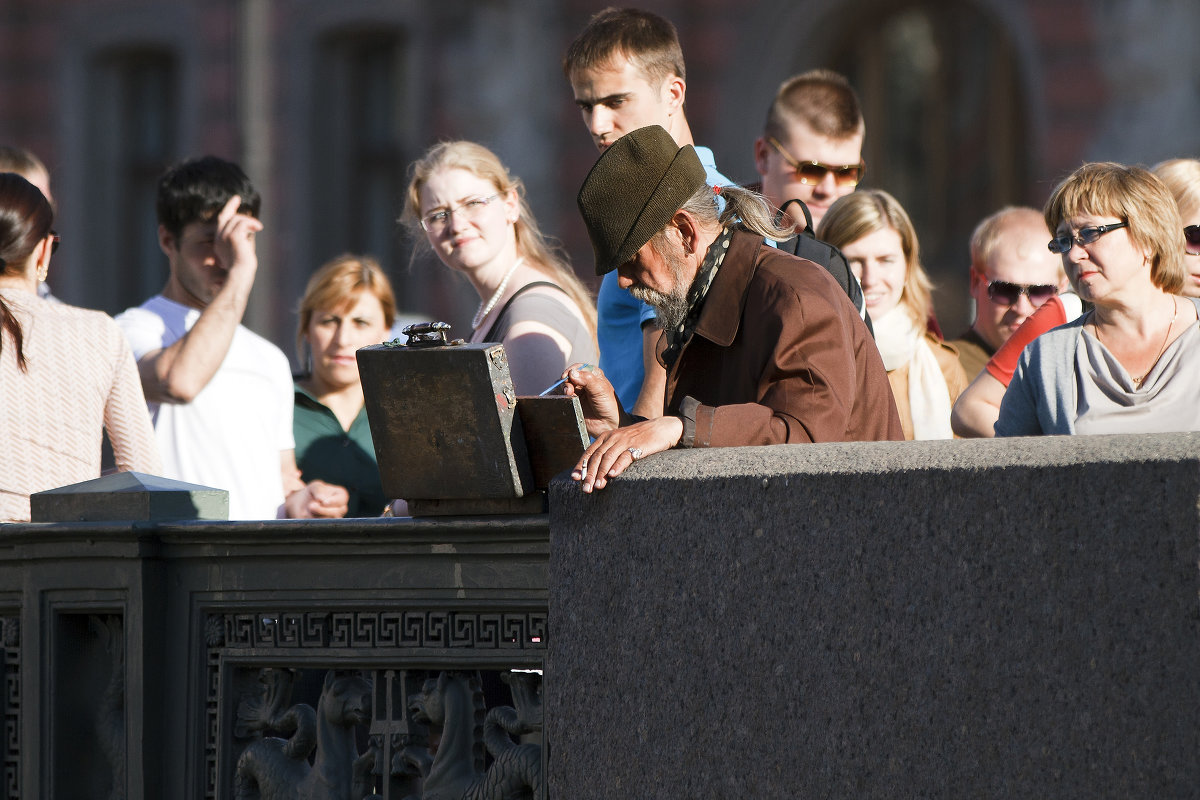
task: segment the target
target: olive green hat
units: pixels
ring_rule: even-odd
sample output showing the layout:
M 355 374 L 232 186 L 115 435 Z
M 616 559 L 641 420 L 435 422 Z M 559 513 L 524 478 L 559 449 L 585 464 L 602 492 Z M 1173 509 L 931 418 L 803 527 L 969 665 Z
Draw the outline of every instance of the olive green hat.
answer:
M 664 128 L 656 125 L 641 128 L 621 137 L 602 154 L 586 178 L 578 194 L 577 202 L 593 246 L 596 275 L 606 274 L 632 258 L 653 236 L 666 227 L 674 215 L 696 191 L 707 185 L 705 169 L 691 144 L 680 148 Z

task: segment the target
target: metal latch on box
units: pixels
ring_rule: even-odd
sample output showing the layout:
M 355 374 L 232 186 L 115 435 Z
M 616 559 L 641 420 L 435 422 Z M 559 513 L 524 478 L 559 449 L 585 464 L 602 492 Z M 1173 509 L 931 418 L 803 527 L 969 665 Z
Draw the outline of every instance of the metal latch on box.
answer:
M 458 346 L 466 343 L 463 339 L 448 340 L 447 333 L 451 328 L 450 324 L 440 321 L 416 323 L 403 327 L 402 332 L 408 339 L 404 346 L 411 347 Z

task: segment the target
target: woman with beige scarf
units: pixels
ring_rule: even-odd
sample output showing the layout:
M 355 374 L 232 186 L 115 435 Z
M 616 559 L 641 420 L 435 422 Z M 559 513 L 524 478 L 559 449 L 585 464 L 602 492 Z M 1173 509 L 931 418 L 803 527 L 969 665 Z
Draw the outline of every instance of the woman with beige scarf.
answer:
M 868 312 L 873 320 L 876 342 L 884 361 L 906 440 L 951 439 L 950 415 L 953 402 L 968 383 L 954 349 L 928 330 L 927 323 L 932 313 L 931 284 L 919 262 L 916 232 L 906 212 L 890 194 L 879 190 L 861 190 L 839 199 L 827 212 L 816 233 L 818 238 L 841 249 L 862 286 Z

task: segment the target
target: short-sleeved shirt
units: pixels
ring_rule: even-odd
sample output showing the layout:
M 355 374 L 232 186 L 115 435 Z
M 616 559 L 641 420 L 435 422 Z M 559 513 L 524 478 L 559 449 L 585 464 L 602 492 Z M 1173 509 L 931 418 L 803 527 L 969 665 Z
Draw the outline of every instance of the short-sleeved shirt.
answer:
M 239 324 L 225 358 L 211 380 L 190 403 L 148 403 L 166 477 L 229 491 L 229 519 L 246 520 L 275 518 L 284 499 L 280 452 L 293 449 L 293 383 L 288 359 L 278 347 Z M 128 309 L 116 318 L 137 360 L 177 342 L 194 325 L 201 312 L 158 295 L 136 308 Z
M 344 430 L 335 414 L 298 384 L 294 390 L 295 405 L 293 422 L 297 465 L 305 482 L 320 480 L 346 488 L 349 494 L 347 517 L 379 516 L 388 500 L 383 491 L 370 429 L 365 409 L 361 409 L 348 430 Z

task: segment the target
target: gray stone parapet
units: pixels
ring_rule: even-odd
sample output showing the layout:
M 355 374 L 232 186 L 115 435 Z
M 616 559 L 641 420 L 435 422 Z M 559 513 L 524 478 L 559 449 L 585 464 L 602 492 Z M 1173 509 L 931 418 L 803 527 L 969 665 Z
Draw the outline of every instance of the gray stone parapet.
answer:
M 555 635 L 547 659 L 547 739 L 553 743 L 549 792 L 556 797 L 1200 797 L 1200 434 L 1171 434 L 911 443 L 805 445 L 668 452 L 644 459 L 600 492 L 587 496 L 562 477 L 551 486 L 550 626 Z

